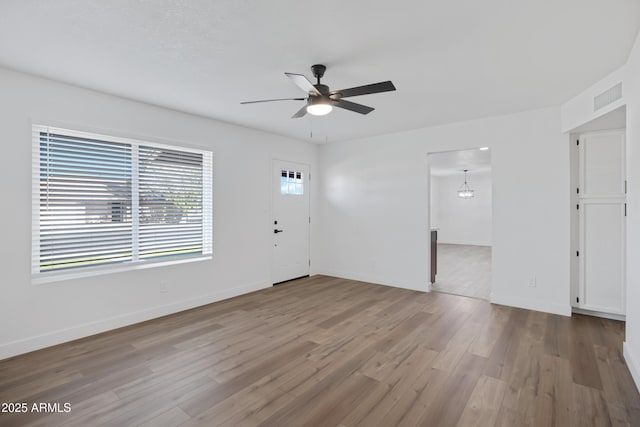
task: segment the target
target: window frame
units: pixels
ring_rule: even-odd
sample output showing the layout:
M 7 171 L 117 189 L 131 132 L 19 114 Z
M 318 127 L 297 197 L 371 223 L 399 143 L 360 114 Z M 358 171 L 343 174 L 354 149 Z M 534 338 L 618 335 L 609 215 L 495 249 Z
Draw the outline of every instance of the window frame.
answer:
M 129 138 L 37 124 L 32 124 L 32 203 L 31 276 L 32 284 L 41 284 L 79 278 L 172 265 L 211 260 L 213 251 L 213 153 L 209 150 L 170 143 L 161 143 L 144 140 Z M 202 154 L 203 158 L 202 201 L 202 253 L 173 258 L 166 258 L 136 259 L 99 265 L 78 267 L 53 271 L 40 271 L 40 148 L 42 132 L 54 133 L 79 138 L 84 138 L 113 143 L 128 144 L 137 151 L 140 146 Z M 137 207 L 139 202 L 138 191 L 131 191 L 131 207 Z M 137 174 L 140 166 L 138 158 L 132 166 L 132 173 Z M 132 240 L 139 240 L 133 234 L 139 232 L 138 227 L 133 226 L 132 220 Z
M 305 182 L 304 173 L 299 171 L 290 170 L 286 170 L 282 169 L 281 172 L 280 189 L 281 187 L 280 194 L 283 196 L 300 196 L 304 195 L 305 189 Z M 286 187 L 286 191 L 282 190 Z M 292 187 L 295 190 L 291 191 Z

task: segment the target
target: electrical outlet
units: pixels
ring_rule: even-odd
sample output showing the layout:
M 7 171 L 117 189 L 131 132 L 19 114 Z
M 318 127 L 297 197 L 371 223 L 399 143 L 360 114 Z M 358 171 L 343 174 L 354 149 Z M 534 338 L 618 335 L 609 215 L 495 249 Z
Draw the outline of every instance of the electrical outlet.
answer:
M 534 276 L 530 276 L 528 282 L 528 286 L 531 287 L 536 287 L 536 277 Z
M 168 291 L 168 286 L 166 282 L 165 281 L 161 281 L 160 284 L 160 292 L 163 293 L 167 293 Z

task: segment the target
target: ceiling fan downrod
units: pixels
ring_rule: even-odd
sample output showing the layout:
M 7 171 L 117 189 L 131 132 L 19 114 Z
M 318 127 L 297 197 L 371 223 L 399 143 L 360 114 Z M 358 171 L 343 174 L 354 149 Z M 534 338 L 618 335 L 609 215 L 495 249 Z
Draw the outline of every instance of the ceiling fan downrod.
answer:
M 317 84 L 320 85 L 320 80 L 323 76 L 326 70 L 326 66 L 322 64 L 316 64 L 311 66 L 311 70 L 313 74 L 316 78 L 317 80 Z

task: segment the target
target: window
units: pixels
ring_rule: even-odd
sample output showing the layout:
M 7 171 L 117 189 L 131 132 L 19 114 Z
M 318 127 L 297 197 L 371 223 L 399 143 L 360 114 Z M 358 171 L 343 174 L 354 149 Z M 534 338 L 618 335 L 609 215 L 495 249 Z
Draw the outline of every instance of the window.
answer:
M 281 194 L 286 195 L 303 195 L 304 188 L 303 185 L 303 172 L 283 170 L 281 172 Z
M 212 156 L 211 152 L 40 126 L 33 126 L 33 225 L 32 270 L 33 274 L 119 263 L 133 263 L 151 260 L 168 260 L 212 254 Z

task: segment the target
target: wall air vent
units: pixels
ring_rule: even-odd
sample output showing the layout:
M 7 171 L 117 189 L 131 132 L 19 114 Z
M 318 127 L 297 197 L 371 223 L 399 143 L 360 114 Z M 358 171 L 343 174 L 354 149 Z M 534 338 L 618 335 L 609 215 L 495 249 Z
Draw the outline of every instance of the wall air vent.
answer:
M 612 103 L 622 98 L 622 81 L 614 86 L 600 94 L 594 97 L 594 112 L 599 110 Z

